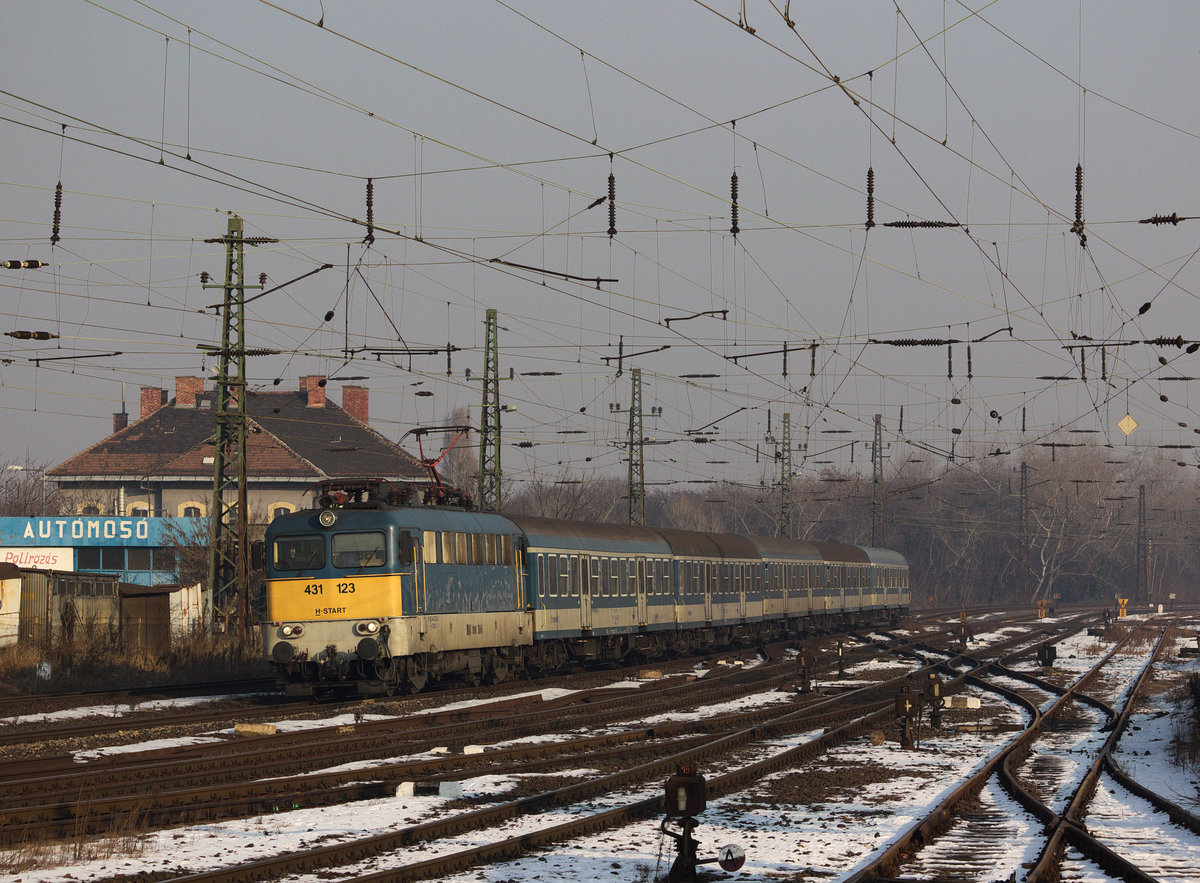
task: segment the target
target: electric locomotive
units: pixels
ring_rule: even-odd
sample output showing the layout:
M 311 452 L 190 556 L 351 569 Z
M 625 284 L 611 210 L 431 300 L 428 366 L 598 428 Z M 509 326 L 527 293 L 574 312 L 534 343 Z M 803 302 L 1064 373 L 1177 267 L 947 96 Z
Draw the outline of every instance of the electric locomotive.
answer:
M 321 494 L 316 508 L 276 517 L 266 533 L 267 620 L 263 625 L 264 650 L 286 692 L 319 696 L 421 691 L 430 679 L 458 678 L 472 684 L 555 670 L 566 664 L 644 658 L 765 640 L 798 628 L 829 627 L 841 621 L 900 614 L 909 605 L 908 567 L 898 552 L 854 546 L 483 513 L 445 505 L 410 505 L 372 481 Z

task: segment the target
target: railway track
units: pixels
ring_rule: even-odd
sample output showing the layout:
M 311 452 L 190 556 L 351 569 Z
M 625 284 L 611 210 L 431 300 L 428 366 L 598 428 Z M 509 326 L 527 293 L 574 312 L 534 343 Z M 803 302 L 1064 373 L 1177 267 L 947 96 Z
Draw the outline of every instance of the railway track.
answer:
M 1196 879 L 1196 855 L 1200 855 L 1200 820 L 1129 779 L 1111 757 L 1138 697 L 1162 651 L 1169 627 L 1160 625 L 1161 634 L 1148 658 L 1123 648 L 1138 636 L 1132 631 L 1089 670 L 1077 669 L 1074 682 L 1064 686 L 1065 670 L 1052 681 L 997 666 L 1007 684 L 1022 683 L 1019 695 L 1030 718 L 1030 725 L 999 754 L 881 856 L 848 879 L 852 881 L 923 880 L 989 881 L 1008 878 L 1034 883 L 1043 881 L 1120 879 L 1141 882 Z M 1120 714 L 1109 704 L 1125 700 Z M 1028 686 L 1036 686 L 1040 695 L 1032 694 Z
M 458 755 L 414 759 L 412 754 L 439 741 L 452 742 L 452 730 L 422 734 L 411 724 L 394 728 L 387 738 L 403 740 L 405 759 L 373 769 L 320 772 L 313 766 L 294 779 L 276 773 L 274 794 L 264 795 L 263 764 L 269 756 L 300 754 L 302 740 L 283 740 L 238 768 L 260 771 L 237 784 L 242 794 L 204 800 L 200 786 L 156 785 L 155 815 L 143 814 L 138 824 L 151 827 L 201 816 L 218 819 L 265 809 L 262 805 L 306 778 L 310 787 L 299 803 L 305 807 L 315 806 L 322 792 L 339 801 L 389 794 L 399 779 L 416 779 L 425 784 L 462 779 L 481 774 L 514 775 L 520 769 L 531 786 L 578 778 L 579 767 L 618 768 L 614 773 L 474 810 L 462 806 L 452 819 L 416 820 L 400 832 L 356 838 L 350 843 L 305 850 L 242 865 L 193 879 L 263 879 L 325 867 L 324 875 L 364 878 L 370 868 L 353 864 L 356 856 L 375 855 L 378 865 L 393 862 L 387 855 L 419 842 L 421 855 L 446 850 L 447 856 L 426 859 L 436 864 L 417 866 L 405 858 L 402 878 L 392 867 L 389 879 L 441 878 L 460 868 L 498 860 L 501 853 L 512 856 L 539 843 L 548 844 L 592 830 L 658 815 L 662 780 L 683 758 L 699 759 L 710 772 L 710 795 L 737 794 L 779 771 L 826 757 L 829 752 L 889 723 L 895 682 L 784 707 L 755 708 L 752 713 L 708 714 L 703 723 L 659 721 L 651 728 L 628 727 L 628 720 L 644 719 L 654 707 L 685 704 L 665 693 L 638 706 L 632 693 L 603 701 L 598 695 L 573 702 L 586 712 L 572 724 L 566 708 L 549 709 L 558 731 L 612 728 L 618 732 L 576 738 L 551 752 L 543 742 L 539 761 L 515 747 L 486 752 L 486 761 Z M 727 673 L 722 691 L 697 691 L 687 702 L 707 709 L 744 701 L 746 696 L 779 686 L 795 673 L 782 661 Z M 83 822 L 103 830 L 100 789 L 109 788 L 115 801 L 136 762 L 128 760 L 94 766 L 95 788 L 87 810 L 77 804 L 71 822 L 77 830 Z M 477 741 L 497 742 L 527 739 L 546 730 L 547 722 L 521 721 L 523 712 L 513 707 L 504 716 L 512 730 L 484 729 L 480 714 L 464 724 Z M 976 669 L 979 661 L 950 656 L 944 647 L 902 648 L 893 640 L 882 648 L 917 653 L 921 665 L 931 657 Z M 469 840 L 474 830 L 508 845 L 473 852 L 453 840 L 464 827 Z M 578 817 L 566 828 L 527 830 L 540 813 L 561 821 L 563 813 Z M 341 742 L 354 742 L 374 727 L 382 737 L 385 722 L 365 722 L 344 729 Z M 36 816 L 49 802 L 26 801 L 20 809 L 28 826 L 49 824 Z M 211 768 L 191 774 L 226 780 L 240 776 Z M 1005 643 L 1028 650 L 1033 643 L 1028 635 Z M 158 872 L 138 879 L 163 879 L 180 875 Z M 109 818 L 133 817 L 129 805 Z M 64 779 L 56 793 L 61 797 L 71 790 Z M 378 757 L 380 746 L 368 749 L 365 742 L 358 747 Z M 596 814 L 596 804 L 611 807 Z M 623 733 L 615 722 L 626 720 Z

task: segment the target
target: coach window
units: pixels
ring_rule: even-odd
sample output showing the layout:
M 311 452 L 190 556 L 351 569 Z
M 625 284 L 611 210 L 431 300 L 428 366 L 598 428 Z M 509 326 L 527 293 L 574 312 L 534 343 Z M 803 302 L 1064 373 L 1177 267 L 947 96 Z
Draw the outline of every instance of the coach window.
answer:
M 558 570 L 558 561 L 556 555 L 544 555 L 543 559 L 546 565 L 543 579 L 546 585 L 546 594 L 550 596 L 558 596 L 558 590 L 559 575 Z
M 332 557 L 334 566 L 343 569 L 359 569 L 367 567 L 378 567 L 384 565 L 387 559 L 385 536 L 384 532 L 336 533 L 332 540 Z
M 575 597 L 579 597 L 581 584 L 580 561 L 578 557 L 570 557 L 569 582 L 570 594 Z

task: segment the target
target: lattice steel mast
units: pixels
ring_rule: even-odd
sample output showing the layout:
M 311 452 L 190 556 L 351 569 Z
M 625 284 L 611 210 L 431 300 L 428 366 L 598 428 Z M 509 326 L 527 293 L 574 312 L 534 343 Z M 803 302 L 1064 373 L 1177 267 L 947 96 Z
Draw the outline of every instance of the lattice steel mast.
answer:
M 486 314 L 480 448 L 479 495 L 479 507 L 481 511 L 494 512 L 501 510 L 501 476 L 500 444 L 501 426 L 499 391 L 498 326 L 496 309 L 487 309 Z
M 227 622 L 238 621 L 243 631 L 251 628 L 248 585 L 249 563 L 245 394 L 246 390 L 245 374 L 246 354 L 244 312 L 245 288 L 262 288 L 245 284 L 244 247 L 278 241 L 264 237 L 244 238 L 242 218 L 229 217 L 226 236 L 205 241 L 224 244 L 226 248 L 226 269 L 224 285 L 207 285 L 207 274 L 202 274 L 202 288 L 223 288 L 221 345 L 212 351 L 217 360 L 216 436 L 213 463 L 213 491 L 210 519 L 209 578 L 215 613 Z
M 628 483 L 628 522 L 632 524 L 645 525 L 644 441 L 642 404 L 642 384 L 641 371 L 638 367 L 631 370 L 632 386 L 629 414 L 629 432 L 628 436 L 629 456 Z

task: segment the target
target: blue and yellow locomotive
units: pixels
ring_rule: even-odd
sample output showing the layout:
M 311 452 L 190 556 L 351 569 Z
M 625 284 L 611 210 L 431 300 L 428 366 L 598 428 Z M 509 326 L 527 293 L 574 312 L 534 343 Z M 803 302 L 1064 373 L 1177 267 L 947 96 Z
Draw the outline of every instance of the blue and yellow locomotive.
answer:
M 908 567 L 902 555 L 888 550 L 844 545 L 482 513 L 441 506 L 401 505 L 373 482 L 321 496 L 317 508 L 275 518 L 266 533 L 267 621 L 263 626 L 264 649 L 287 693 L 323 695 L 417 692 L 429 681 L 454 676 L 472 684 L 552 671 L 570 663 L 665 657 L 673 654 L 765 640 L 795 630 L 899 614 L 909 603 Z

